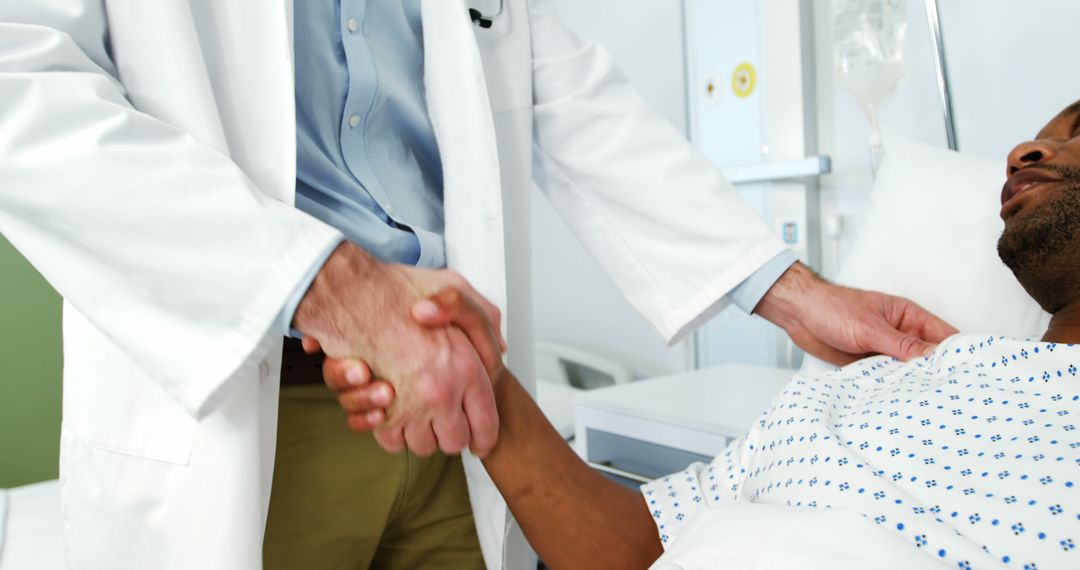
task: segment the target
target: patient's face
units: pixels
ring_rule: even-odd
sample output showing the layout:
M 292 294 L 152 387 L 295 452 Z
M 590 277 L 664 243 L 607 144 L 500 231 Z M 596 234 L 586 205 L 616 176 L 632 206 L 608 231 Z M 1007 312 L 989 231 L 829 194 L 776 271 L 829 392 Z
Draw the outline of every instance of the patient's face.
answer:
M 1001 216 L 1005 223 L 1005 229 L 998 245 L 999 255 L 1029 293 L 1047 312 L 1056 313 L 1080 294 L 1080 100 L 1061 113 L 1039 132 L 1035 140 L 1018 145 L 1008 156 L 1008 181 L 1003 188 Z

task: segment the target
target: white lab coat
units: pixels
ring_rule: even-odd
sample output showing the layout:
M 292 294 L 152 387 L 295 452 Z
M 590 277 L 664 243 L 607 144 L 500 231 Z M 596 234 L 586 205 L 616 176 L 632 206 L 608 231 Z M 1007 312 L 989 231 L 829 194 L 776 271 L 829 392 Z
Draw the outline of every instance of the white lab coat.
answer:
M 64 297 L 65 359 L 61 478 L 71 568 L 259 568 L 274 454 L 281 335 L 273 326 L 284 302 L 316 255 L 338 236 L 336 231 L 293 208 L 295 153 L 290 0 L 6 0 L 0 4 L 0 229 Z M 580 41 L 564 29 L 547 0 L 510 0 L 490 31 L 470 26 L 462 0 L 422 0 L 428 106 L 444 164 L 448 262 L 506 310 L 510 365 L 527 381 L 531 378 L 529 193 L 534 171 L 551 201 L 637 309 L 670 341 L 724 305 L 723 296 L 783 248 L 714 168 L 638 97 L 601 47 Z M 479 463 L 469 458 L 467 468 L 480 537 L 489 567 L 522 568 L 523 546 L 506 538 L 513 522 Z

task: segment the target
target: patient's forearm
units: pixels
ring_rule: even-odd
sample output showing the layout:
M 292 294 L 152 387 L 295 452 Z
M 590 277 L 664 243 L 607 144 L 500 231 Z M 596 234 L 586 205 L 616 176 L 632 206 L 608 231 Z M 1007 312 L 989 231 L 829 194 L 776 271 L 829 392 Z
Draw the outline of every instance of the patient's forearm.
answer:
M 655 527 L 642 495 L 602 477 L 582 462 L 550 424 L 532 399 L 509 373 L 494 386 L 501 423 L 498 446 L 483 462 L 531 544 L 546 564 L 554 569 L 569 568 L 646 568 L 658 558 L 662 550 Z

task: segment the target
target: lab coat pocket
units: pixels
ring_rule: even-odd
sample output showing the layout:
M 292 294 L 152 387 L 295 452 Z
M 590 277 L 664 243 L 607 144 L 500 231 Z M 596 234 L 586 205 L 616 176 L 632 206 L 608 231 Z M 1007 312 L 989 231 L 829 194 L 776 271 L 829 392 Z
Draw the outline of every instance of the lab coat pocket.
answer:
M 72 436 L 100 450 L 183 466 L 187 465 L 190 457 L 196 421 L 181 410 L 173 410 L 143 398 L 120 398 L 117 402 L 126 400 L 133 407 L 120 411 L 113 402 L 93 402 L 85 411 L 89 421 L 73 422 L 71 429 Z
M 197 422 L 149 376 L 70 306 L 66 306 L 64 314 L 64 429 L 74 437 L 100 450 L 181 465 L 188 465 Z

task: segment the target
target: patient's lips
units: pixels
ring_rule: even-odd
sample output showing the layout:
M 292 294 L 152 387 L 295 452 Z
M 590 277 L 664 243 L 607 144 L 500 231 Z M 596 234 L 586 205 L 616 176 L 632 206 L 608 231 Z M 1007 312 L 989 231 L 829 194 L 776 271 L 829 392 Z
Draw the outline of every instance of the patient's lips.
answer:
M 1012 174 L 1003 187 L 1001 196 L 1002 204 L 1005 207 L 1017 197 L 1042 185 L 1050 183 L 1054 183 L 1062 181 L 1062 177 L 1056 172 L 1040 168 L 1030 167 Z

